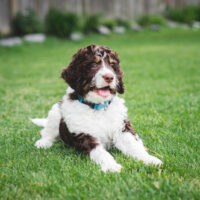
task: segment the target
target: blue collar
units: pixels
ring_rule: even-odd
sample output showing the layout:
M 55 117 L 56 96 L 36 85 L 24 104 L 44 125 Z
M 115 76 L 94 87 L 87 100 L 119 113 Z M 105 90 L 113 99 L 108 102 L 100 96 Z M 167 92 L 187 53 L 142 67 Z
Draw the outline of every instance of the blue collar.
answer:
M 83 97 L 79 96 L 78 97 L 79 102 L 80 102 L 87 105 L 93 109 L 95 110 L 99 110 L 104 109 L 105 110 L 110 104 L 113 100 L 113 98 L 110 100 L 105 101 L 103 104 L 97 104 L 91 103 L 84 101 Z

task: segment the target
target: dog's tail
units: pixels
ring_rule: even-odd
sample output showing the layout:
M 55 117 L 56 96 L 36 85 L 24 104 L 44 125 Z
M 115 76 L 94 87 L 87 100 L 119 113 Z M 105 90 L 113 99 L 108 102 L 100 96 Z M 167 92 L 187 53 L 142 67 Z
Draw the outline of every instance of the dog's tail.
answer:
M 47 120 L 46 118 L 33 118 L 35 119 L 30 119 L 33 123 L 39 126 L 44 127 L 46 126 Z

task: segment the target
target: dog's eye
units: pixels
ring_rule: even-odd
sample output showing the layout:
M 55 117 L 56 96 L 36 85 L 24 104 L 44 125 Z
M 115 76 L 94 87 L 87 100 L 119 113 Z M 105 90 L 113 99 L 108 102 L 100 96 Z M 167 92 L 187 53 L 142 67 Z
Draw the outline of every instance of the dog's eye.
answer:
M 110 63 L 110 66 L 115 69 L 116 67 L 116 63 L 112 62 L 114 63 Z
M 110 63 L 111 66 L 115 66 L 116 63 Z
M 110 65 L 114 70 L 116 73 L 118 71 L 118 67 L 116 63 L 111 63 Z
M 95 63 L 92 63 L 91 66 L 92 68 L 96 68 L 97 67 L 97 63 L 93 62 Z

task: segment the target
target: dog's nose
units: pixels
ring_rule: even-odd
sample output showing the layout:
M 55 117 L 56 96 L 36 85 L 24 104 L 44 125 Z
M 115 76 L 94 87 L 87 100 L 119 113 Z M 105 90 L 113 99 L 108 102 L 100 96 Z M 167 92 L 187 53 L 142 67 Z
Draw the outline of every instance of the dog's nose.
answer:
M 104 74 L 106 75 L 103 75 L 104 80 L 108 83 L 111 83 L 112 82 L 114 78 L 113 75 L 109 74 Z

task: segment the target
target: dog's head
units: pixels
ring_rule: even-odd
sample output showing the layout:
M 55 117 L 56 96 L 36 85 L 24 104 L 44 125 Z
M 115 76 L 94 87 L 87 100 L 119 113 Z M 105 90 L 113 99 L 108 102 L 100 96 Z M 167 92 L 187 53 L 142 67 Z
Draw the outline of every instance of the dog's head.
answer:
M 69 85 L 73 89 L 75 94 L 84 97 L 84 99 L 90 102 L 97 103 L 101 103 L 106 100 L 110 100 L 117 92 L 121 94 L 124 93 L 124 88 L 122 78 L 123 73 L 120 67 L 118 54 L 107 47 L 95 45 L 91 45 L 86 47 L 79 50 L 73 57 L 71 62 L 67 68 L 63 69 L 61 76 Z

